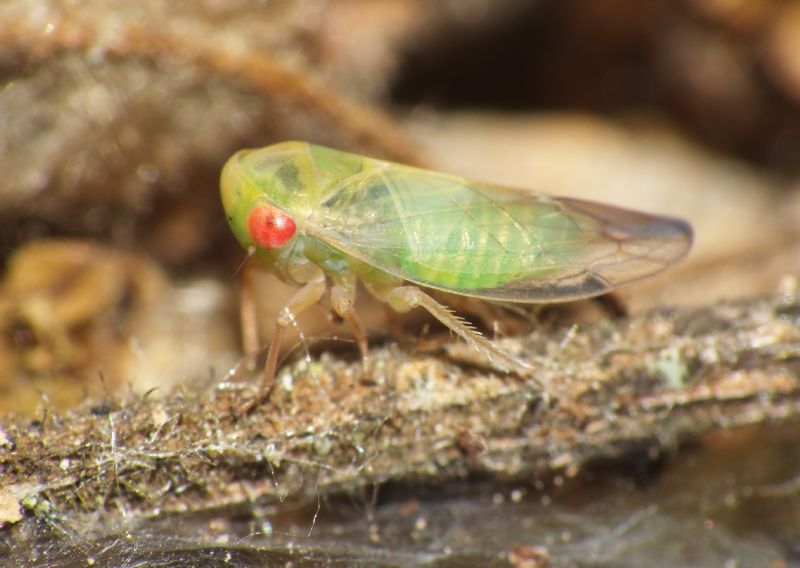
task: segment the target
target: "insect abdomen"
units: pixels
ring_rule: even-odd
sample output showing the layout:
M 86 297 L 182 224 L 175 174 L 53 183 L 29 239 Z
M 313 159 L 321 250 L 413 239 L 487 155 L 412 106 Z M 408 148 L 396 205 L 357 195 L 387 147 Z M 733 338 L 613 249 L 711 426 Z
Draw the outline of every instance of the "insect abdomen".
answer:
M 550 257 L 541 254 L 541 244 L 546 241 L 552 249 L 553 240 L 563 242 L 566 249 L 571 246 L 574 227 L 567 218 L 544 207 L 539 220 L 517 219 L 499 214 L 496 206 L 487 205 L 443 213 L 439 211 L 429 219 L 417 219 L 418 227 L 405 227 L 412 245 L 402 262 L 402 267 L 413 279 L 456 290 L 477 290 L 496 287 L 512 281 L 547 273 Z

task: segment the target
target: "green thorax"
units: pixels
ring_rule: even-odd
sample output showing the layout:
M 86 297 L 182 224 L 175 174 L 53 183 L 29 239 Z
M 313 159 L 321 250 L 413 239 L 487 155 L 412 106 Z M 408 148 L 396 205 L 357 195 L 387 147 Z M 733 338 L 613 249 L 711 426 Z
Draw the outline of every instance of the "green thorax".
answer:
M 286 142 L 259 149 L 238 151 L 224 166 L 221 176 L 221 195 L 227 218 L 234 234 L 246 249 L 254 244 L 247 231 L 247 220 L 249 213 L 257 204 L 269 203 L 280 208 L 293 217 L 301 233 L 306 218 L 317 209 L 328 193 L 340 182 L 374 164 L 374 160 L 357 155 L 299 142 Z
M 247 249 L 255 248 L 255 256 L 284 281 L 297 283 L 292 270 L 302 270 L 303 263 L 312 262 L 331 275 L 341 274 L 348 270 L 364 273 L 370 272 L 369 267 L 306 234 L 306 221 L 344 180 L 381 162 L 358 155 L 300 142 L 285 142 L 263 148 L 239 151 L 225 163 L 221 176 L 221 196 L 229 225 L 240 244 Z M 256 247 L 248 231 L 247 220 L 254 207 L 265 203 L 278 207 L 293 218 L 297 226 L 297 235 L 280 250 L 267 250 Z

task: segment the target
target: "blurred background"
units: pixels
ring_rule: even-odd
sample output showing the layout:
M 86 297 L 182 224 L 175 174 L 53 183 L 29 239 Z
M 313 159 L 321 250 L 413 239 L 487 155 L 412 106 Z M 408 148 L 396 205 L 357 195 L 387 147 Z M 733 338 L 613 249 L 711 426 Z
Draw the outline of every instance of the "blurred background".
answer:
M 38 413 L 125 392 L 167 391 L 173 384 L 214 385 L 242 358 L 237 314 L 238 270 L 246 256 L 228 232 L 217 193 L 221 165 L 237 149 L 298 139 L 534 191 L 587 198 L 688 219 L 695 228 L 696 244 L 688 259 L 664 275 L 620 292 L 631 313 L 666 305 L 707 305 L 721 300 L 795 290 L 800 263 L 800 2 L 789 0 L 475 0 L 428 2 L 421 0 L 206 0 L 197 2 L 8 0 L 0 5 L 0 257 L 0 412 Z M 307 338 L 347 336 L 322 308 L 307 314 L 300 326 Z M 265 334 L 289 289 L 267 276 L 258 286 L 270 292 L 260 307 Z M 368 329 L 375 334 L 385 327 L 383 311 L 364 306 Z M 797 519 L 789 538 L 797 559 Z M 766 552 L 753 543 L 753 559 Z
M 0 305 L 1 408 L 32 411 L 44 396 L 57 407 L 133 385 L 138 390 L 223 374 L 239 357 L 236 305 L 237 271 L 244 258 L 224 223 L 217 194 L 220 165 L 237 149 L 291 139 L 305 140 L 535 191 L 576 196 L 687 218 L 696 228 L 696 246 L 690 258 L 675 271 L 623 293 L 631 311 L 663 304 L 699 304 L 776 290 L 784 276 L 796 274 L 800 124 L 800 5 L 790 1 L 748 0 L 488 1 L 430 2 L 402 0 L 138 3 L 131 6 L 108 2 L 6 2 L 0 9 L 0 60 L 3 88 L 0 92 L 0 251 L 5 268 Z M 261 307 L 266 334 L 286 291 L 269 279 L 258 286 L 274 289 Z M 310 338 L 333 333 L 325 309 L 307 315 L 302 327 Z M 369 328 L 382 329 L 382 311 L 367 309 Z

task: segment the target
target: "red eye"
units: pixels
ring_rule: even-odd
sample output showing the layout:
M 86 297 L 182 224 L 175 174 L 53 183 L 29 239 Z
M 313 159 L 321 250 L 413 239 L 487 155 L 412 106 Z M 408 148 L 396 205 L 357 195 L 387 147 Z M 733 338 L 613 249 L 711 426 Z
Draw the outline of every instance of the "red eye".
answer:
M 294 235 L 296 231 L 296 225 L 293 219 L 276 207 L 264 204 L 256 206 L 250 213 L 248 220 L 248 231 L 258 247 L 267 249 L 278 249 L 287 243 Z

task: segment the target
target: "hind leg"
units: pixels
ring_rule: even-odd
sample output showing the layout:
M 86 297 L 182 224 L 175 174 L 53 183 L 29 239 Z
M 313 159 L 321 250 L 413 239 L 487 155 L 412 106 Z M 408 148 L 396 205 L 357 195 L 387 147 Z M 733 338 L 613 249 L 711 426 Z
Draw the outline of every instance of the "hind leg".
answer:
M 427 310 L 430 314 L 476 349 L 486 355 L 489 359 L 507 370 L 512 371 L 523 376 L 529 376 L 533 368 L 527 363 L 502 349 L 475 329 L 470 324 L 416 286 L 399 286 L 388 291 L 382 299 L 398 312 L 404 312 L 417 307 L 421 307 Z

